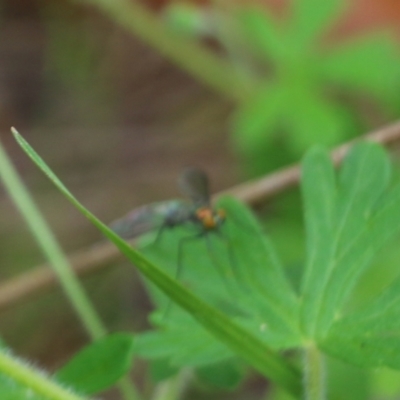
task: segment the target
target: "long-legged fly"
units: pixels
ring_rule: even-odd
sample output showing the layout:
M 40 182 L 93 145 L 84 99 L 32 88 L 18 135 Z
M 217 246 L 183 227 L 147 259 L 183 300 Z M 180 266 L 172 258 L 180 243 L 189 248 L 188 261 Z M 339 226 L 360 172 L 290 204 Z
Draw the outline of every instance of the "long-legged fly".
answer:
M 187 196 L 189 200 L 173 200 L 162 202 L 158 202 L 143 206 L 134 210 L 122 218 L 112 223 L 110 227 L 124 239 L 131 239 L 153 230 L 159 230 L 154 243 L 157 243 L 165 229 L 173 228 L 178 226 L 189 225 L 193 227 L 195 231 L 193 235 L 181 239 L 178 246 L 178 256 L 176 277 L 178 277 L 181 271 L 182 252 L 184 244 L 188 241 L 204 236 L 212 232 L 220 233 L 220 229 L 226 219 L 226 215 L 224 209 L 216 209 L 211 206 L 209 188 L 209 183 L 208 178 L 204 171 L 193 167 L 185 169 L 180 178 L 179 183 L 181 191 Z

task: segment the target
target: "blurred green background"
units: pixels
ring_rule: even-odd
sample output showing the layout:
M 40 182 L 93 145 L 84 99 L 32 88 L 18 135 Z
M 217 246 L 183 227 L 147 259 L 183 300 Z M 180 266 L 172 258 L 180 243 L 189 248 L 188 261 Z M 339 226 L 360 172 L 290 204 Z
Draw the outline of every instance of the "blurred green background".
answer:
M 400 112 L 400 4 L 395 0 L 371 0 L 215 1 L 180 2 L 150 1 L 141 3 L 156 19 L 148 20 L 142 15 L 132 22 L 133 32 L 121 26 L 112 12 L 96 6 L 96 1 L 3 0 L 0 6 L 0 136 L 65 250 L 69 252 L 97 243 L 102 237 L 54 189 L 13 142 L 9 128 L 14 125 L 43 157 L 69 188 L 85 205 L 105 222 L 109 222 L 139 205 L 180 196 L 175 183 L 182 168 L 189 165 L 203 167 L 211 176 L 213 192 L 300 160 L 306 150 L 315 143 L 333 146 L 397 119 Z M 49 370 L 54 369 L 87 340 L 83 330 L 59 289 L 52 289 L 0 312 L 0 324 L 3 338 L 19 354 L 33 359 Z M 86 278 L 84 283 L 110 330 L 142 330 L 147 327 L 146 314 L 152 307 L 137 276 L 126 263 L 117 263 Z M 292 190 L 258 207 L 258 212 L 294 279 L 299 276 L 303 252 L 301 204 L 297 190 Z M 45 261 L 5 192 L 0 187 L 0 276 L 2 282 Z M 353 376 L 360 382 L 358 398 L 396 399 L 400 392 L 394 382 L 399 379 L 395 373 L 378 372 L 369 380 L 358 370 L 347 371 L 335 364 L 333 378 L 346 387 L 344 377 Z M 400 254 L 396 245 L 381 255 L 379 270 L 372 268 L 360 286 L 360 301 L 379 289 L 394 275 Z M 265 381 L 252 375 L 237 393 L 235 398 L 258 398 L 265 388 Z M 139 384 L 146 387 L 146 367 L 139 361 L 135 366 L 134 374 Z M 193 396 L 208 398 L 211 394 L 198 387 Z M 231 393 L 215 393 L 216 398 L 233 398 Z M 351 398 L 338 392 L 335 398 Z

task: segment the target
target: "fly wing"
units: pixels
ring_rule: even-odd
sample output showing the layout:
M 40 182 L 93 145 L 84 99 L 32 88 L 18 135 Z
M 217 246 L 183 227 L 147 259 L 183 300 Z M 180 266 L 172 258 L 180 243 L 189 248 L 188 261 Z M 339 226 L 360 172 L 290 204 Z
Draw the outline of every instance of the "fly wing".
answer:
M 166 223 L 171 225 L 170 220 L 174 218 L 177 219 L 178 210 L 183 210 L 187 209 L 187 202 L 182 202 L 178 200 L 172 200 L 170 201 L 153 203 L 151 204 L 142 206 L 135 209 L 123 217 L 111 223 L 109 227 L 120 236 L 125 239 L 131 239 L 160 228 Z
M 157 202 L 153 204 L 147 205 L 139 207 L 133 210 L 121 218 L 112 222 L 109 226 L 112 230 L 120 236 L 125 239 L 129 239 L 137 237 L 154 229 L 157 227 L 157 220 L 158 218 L 156 206 Z
M 179 185 L 183 193 L 188 197 L 194 202 L 196 206 L 208 206 L 210 202 L 209 185 L 208 177 L 205 172 L 197 168 L 192 167 L 184 170 L 179 180 Z

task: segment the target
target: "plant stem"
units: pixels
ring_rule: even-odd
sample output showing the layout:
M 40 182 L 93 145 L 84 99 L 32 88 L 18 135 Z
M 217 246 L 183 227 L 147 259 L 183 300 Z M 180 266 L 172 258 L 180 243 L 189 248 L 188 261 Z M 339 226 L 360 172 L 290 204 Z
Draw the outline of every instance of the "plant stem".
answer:
M 187 388 L 193 380 L 193 371 L 188 368 L 183 368 L 176 377 L 171 378 L 158 384 L 154 393 L 151 400 L 178 400 L 182 398 Z
M 34 237 L 45 255 L 58 278 L 63 289 L 91 338 L 94 340 L 101 338 L 106 334 L 106 330 L 96 311 L 92 305 L 62 250 L 54 236 L 16 171 L 2 146 L 0 141 L 0 178 L 3 182 L 10 196 L 21 213 L 32 232 Z M 131 394 L 124 397 L 128 400 L 134 400 L 138 398 L 138 395 Z M 131 392 L 134 393 L 133 387 Z M 123 390 L 125 394 L 127 390 Z
M 45 255 L 48 259 L 71 303 L 82 320 L 87 331 L 93 339 L 101 338 L 106 332 L 101 322 L 74 273 L 54 236 L 18 175 L 2 146 L 0 142 L 0 176 L 10 196 L 21 213 L 32 232 L 35 239 Z
M 323 355 L 315 345 L 316 344 L 311 344 L 304 349 L 304 386 L 305 400 L 326 400 L 325 364 Z
M 195 40 L 184 38 L 165 26 L 159 18 L 149 11 L 137 1 L 119 0 L 79 0 L 80 3 L 92 4 L 102 10 L 105 15 L 150 45 L 177 65 L 200 81 L 221 93 L 235 100 L 241 101 L 256 88 L 256 83 L 244 74 L 240 74 L 236 68 L 228 61 L 214 54 L 202 46 Z
M 52 381 L 42 373 L 39 371 L 35 370 L 26 363 L 17 359 L 6 352 L 3 348 L 0 352 L 0 372 L 9 377 L 23 386 L 30 388 L 34 393 L 49 399 L 56 400 L 84 400 L 85 398 L 73 393 L 72 391 L 61 386 Z
M 259 179 L 233 187 L 217 194 L 212 198 L 216 199 L 222 195 L 228 195 L 236 197 L 250 205 L 263 202 L 297 185 L 300 177 L 300 169 L 299 165 L 283 168 L 283 169 Z M 50 270 L 48 263 L 36 267 L 29 271 L 21 273 L 15 277 L 0 283 L 0 311 L 13 307 L 18 301 L 26 299 L 35 294 L 58 284 L 54 277 L 54 272 Z M 106 242 L 98 242 L 96 245 L 71 254 L 68 261 L 77 275 L 83 275 L 99 269 L 122 257 L 121 253 L 112 245 Z M 400 121 L 396 122 L 362 136 L 362 140 L 367 140 L 379 143 L 387 147 L 400 141 Z M 350 141 L 336 148 L 331 154 L 336 163 L 340 162 L 346 153 L 346 151 L 355 141 Z
M 129 376 L 130 375 L 126 375 L 119 381 L 117 387 L 118 385 L 119 390 L 122 394 L 124 399 L 127 400 L 137 400 L 141 399 L 134 385 Z

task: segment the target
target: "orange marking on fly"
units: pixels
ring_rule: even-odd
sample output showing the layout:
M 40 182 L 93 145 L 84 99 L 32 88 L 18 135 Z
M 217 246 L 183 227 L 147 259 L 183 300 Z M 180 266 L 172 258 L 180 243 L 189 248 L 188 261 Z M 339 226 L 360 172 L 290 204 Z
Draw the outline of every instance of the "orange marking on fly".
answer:
M 219 227 L 226 217 L 225 211 L 221 209 L 217 210 L 214 210 L 208 207 L 201 207 L 195 211 L 196 218 L 200 221 L 203 227 L 208 230 L 211 230 Z

